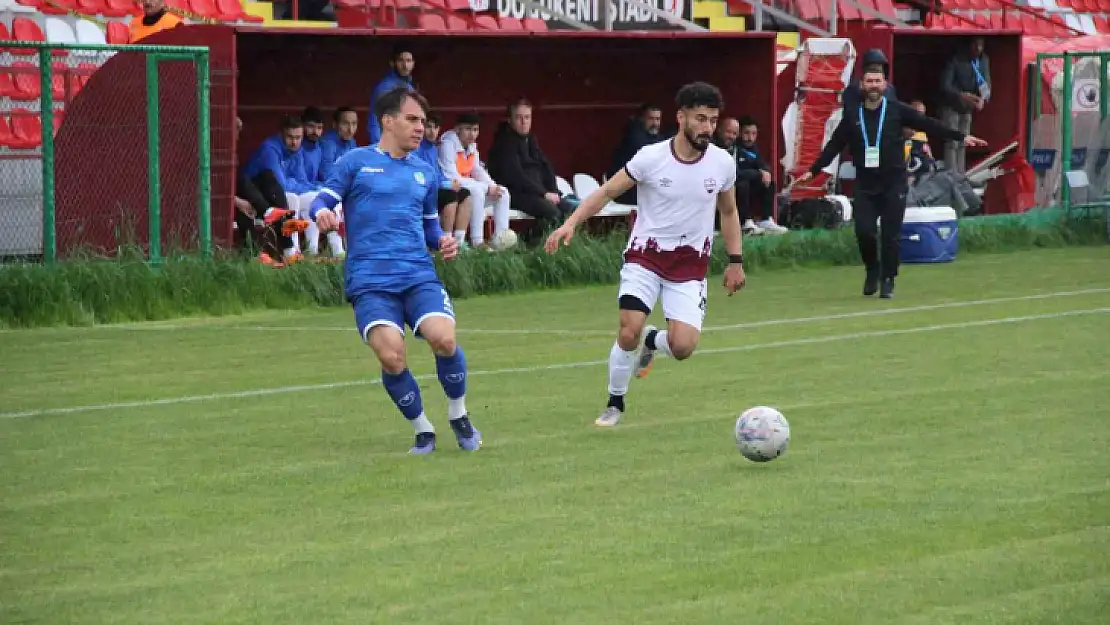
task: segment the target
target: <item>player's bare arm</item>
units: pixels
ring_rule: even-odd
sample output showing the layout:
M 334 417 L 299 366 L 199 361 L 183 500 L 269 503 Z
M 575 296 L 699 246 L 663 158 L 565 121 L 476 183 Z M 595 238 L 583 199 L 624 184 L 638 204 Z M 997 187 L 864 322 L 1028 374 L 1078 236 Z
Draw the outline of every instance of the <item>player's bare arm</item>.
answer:
M 603 185 L 588 196 L 567 219 L 563 225 L 551 234 L 545 243 L 545 250 L 549 253 L 554 253 L 558 248 L 560 243 L 568 245 L 574 234 L 577 225 L 594 216 L 611 201 L 616 199 L 635 186 L 636 182 L 623 169 L 618 172 Z
M 717 199 L 717 209 L 720 215 L 721 231 L 730 261 L 725 271 L 724 278 L 724 285 L 730 296 L 746 284 L 746 278 L 742 263 L 742 232 L 735 195 L 735 187 L 728 190 L 720 192 Z

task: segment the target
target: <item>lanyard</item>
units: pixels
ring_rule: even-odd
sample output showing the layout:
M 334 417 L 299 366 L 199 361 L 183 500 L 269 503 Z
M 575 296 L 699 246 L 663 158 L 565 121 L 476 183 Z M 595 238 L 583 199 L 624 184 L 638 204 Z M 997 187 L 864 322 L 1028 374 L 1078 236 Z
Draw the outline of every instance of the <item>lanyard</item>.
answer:
M 977 85 L 981 85 L 986 82 L 985 78 L 980 70 L 980 59 L 977 58 L 971 61 L 971 66 L 976 76 Z
M 748 158 L 754 160 L 758 158 L 758 155 L 754 152 L 748 150 L 744 148 L 741 148 L 741 150 L 747 157 Z
M 861 104 L 859 108 L 859 117 L 861 132 L 863 136 L 864 146 L 866 150 L 879 146 L 881 139 L 881 135 L 885 120 L 885 116 L 888 102 L 885 96 L 882 100 L 879 119 L 875 134 L 876 138 L 874 146 L 870 143 L 864 118 L 864 106 Z

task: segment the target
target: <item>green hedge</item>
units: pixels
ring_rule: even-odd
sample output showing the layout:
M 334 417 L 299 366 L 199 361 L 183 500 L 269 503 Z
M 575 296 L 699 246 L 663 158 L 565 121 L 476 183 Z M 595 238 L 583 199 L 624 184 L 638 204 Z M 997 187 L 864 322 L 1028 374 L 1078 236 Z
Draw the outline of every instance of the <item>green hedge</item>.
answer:
M 113 323 L 165 319 L 193 315 L 227 315 L 254 309 L 344 305 L 342 265 L 303 263 L 277 270 L 238 257 L 208 261 L 185 256 L 156 267 L 134 261 L 91 259 L 63 262 L 51 267 L 35 264 L 0 264 L 0 325 L 10 327 Z M 573 244 L 553 256 L 530 248 L 492 254 L 471 252 L 439 268 L 449 292 L 455 297 L 616 282 L 627 234 L 619 231 L 600 237 L 577 236 Z M 1106 224 L 1103 216 L 1065 218 L 1061 211 L 1043 210 L 1023 214 L 967 218 L 960 221 L 960 253 L 1000 252 L 1034 248 L 1106 243 Z M 855 265 L 860 261 L 851 228 L 833 230 L 793 232 L 783 236 L 756 237 L 745 240 L 746 266 L 749 272 L 802 265 Z M 719 239 L 714 248 L 712 270 L 719 273 L 727 259 Z

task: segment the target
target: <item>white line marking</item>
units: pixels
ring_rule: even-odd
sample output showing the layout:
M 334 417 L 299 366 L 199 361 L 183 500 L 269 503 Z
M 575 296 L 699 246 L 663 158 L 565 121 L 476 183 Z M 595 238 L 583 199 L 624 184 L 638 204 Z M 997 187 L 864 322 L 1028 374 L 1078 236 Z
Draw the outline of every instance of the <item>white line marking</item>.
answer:
M 697 354 L 705 355 L 771 349 L 881 337 L 1017 323 L 1028 321 L 1053 319 L 1110 313 L 1109 307 L 1050 313 L 895 329 L 853 333 L 699 350 Z M 120 409 L 182 404 L 215 400 L 234 399 L 381 384 L 379 380 L 367 379 L 353 381 L 302 385 L 147 400 L 0 413 L 0 419 L 12 419 Z M 470 371 L 469 376 L 480 376 L 530 373 L 545 371 L 580 368 L 608 364 L 608 359 L 488 370 Z M 433 373 L 416 376 L 417 380 L 429 380 L 437 378 Z
M 1110 288 L 1091 288 L 1086 289 L 972 300 L 961 300 L 944 303 L 848 312 L 814 316 L 764 320 L 717 326 L 703 327 L 703 333 L 732 330 L 871 317 L 1009 303 L 1027 301 L 1110 293 Z M 247 325 L 239 326 L 232 323 L 197 324 L 152 323 L 151 322 L 95 326 L 80 329 L 107 329 L 148 331 L 171 330 L 266 331 L 303 331 L 356 332 L 354 326 L 274 325 Z M 463 326 L 456 329 L 459 334 L 520 335 L 613 336 L 614 330 L 531 329 L 477 329 Z

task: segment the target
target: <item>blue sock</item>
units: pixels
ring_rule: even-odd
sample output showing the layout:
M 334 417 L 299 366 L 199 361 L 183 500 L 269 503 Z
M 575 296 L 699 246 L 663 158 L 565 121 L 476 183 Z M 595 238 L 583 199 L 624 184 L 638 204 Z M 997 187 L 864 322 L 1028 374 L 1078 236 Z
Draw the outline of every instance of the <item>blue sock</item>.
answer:
M 399 374 L 394 375 L 382 370 L 382 377 L 383 386 L 406 419 L 412 421 L 423 415 L 423 409 L 419 386 L 410 370 L 406 369 Z
M 436 356 L 436 366 L 438 378 L 448 399 L 458 399 L 463 397 L 466 392 L 467 367 L 465 357 L 461 347 L 456 347 L 455 353 L 451 356 L 446 357 Z

